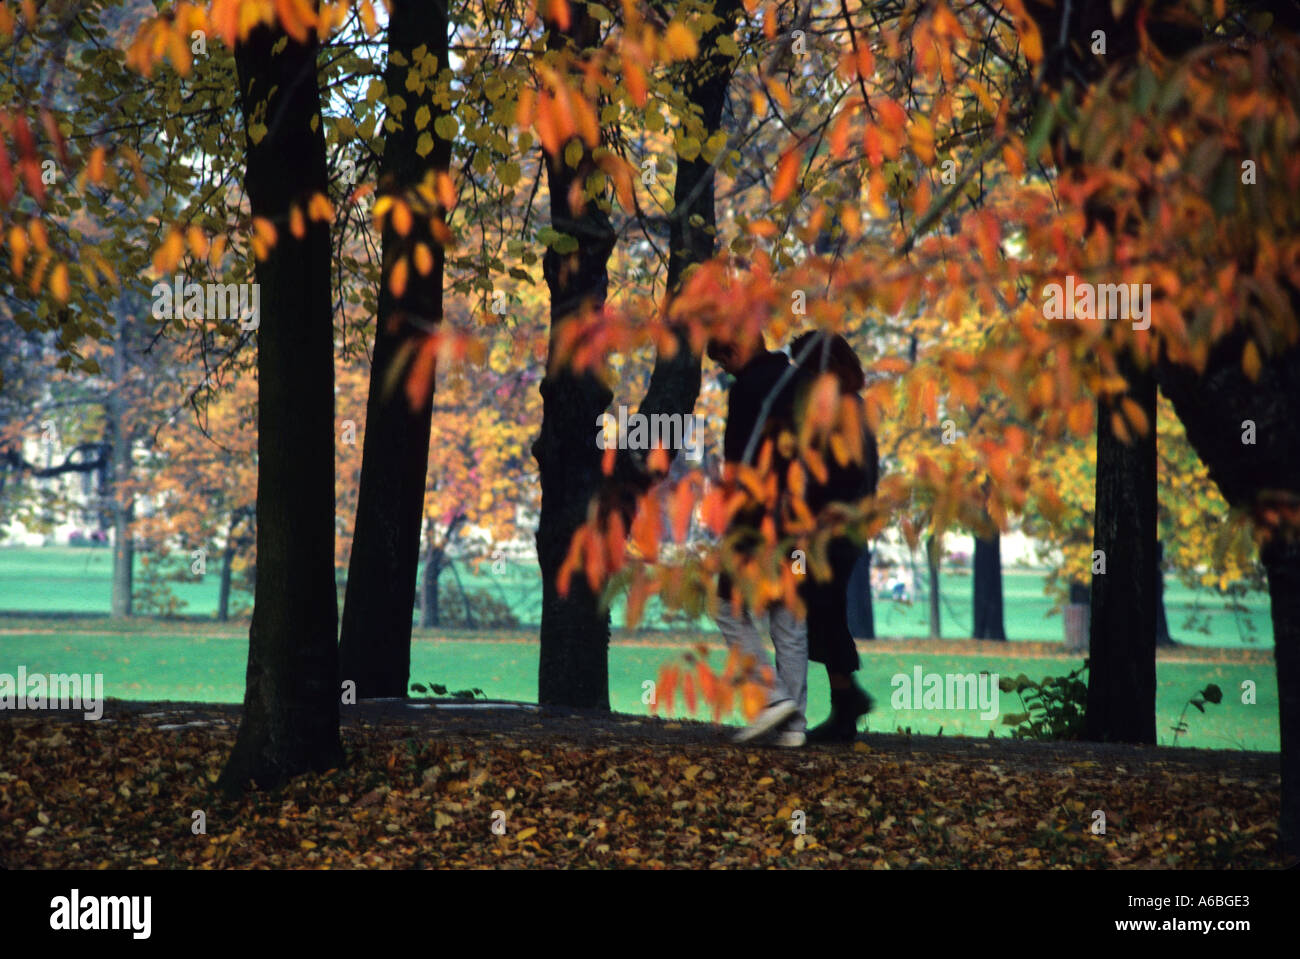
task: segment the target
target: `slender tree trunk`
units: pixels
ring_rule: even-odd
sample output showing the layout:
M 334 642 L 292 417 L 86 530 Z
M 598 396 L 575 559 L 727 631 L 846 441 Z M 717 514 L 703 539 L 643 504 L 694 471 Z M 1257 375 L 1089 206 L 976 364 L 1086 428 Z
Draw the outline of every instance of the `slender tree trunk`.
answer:
M 665 308 L 676 295 L 689 269 L 712 258 L 716 251 L 715 168 L 700 155 L 688 160 L 678 154 L 673 188 L 674 208 L 670 218 L 669 256 L 667 270 Z M 704 54 L 684 66 L 682 90 L 687 102 L 698 109 L 703 131 L 701 143 L 720 128 L 735 61 L 717 48 L 718 37 L 733 34 L 741 8 L 740 0 L 716 0 L 712 12 L 720 20 L 702 35 L 699 45 Z M 702 373 L 700 355 L 692 349 L 688 329 L 683 326 L 675 330 L 677 349 L 671 356 L 658 355 L 639 411 L 649 416 L 657 413 L 686 414 L 692 411 L 699 393 Z M 628 459 L 620 457 L 620 467 Z
M 1098 415 L 1094 549 L 1104 556 L 1105 572 L 1093 574 L 1091 598 L 1089 691 L 1087 709 L 1087 737 L 1097 741 L 1154 743 L 1156 690 L 1155 648 L 1158 571 L 1156 559 L 1157 521 L 1156 484 L 1156 383 L 1152 371 L 1139 370 L 1125 353 L 1119 360 L 1120 370 L 1129 384 L 1129 394 L 1145 412 L 1152 429 L 1143 437 L 1130 428 L 1131 442 L 1126 444 L 1111 431 L 1111 404 L 1099 402 Z
M 442 550 L 435 550 L 423 567 L 421 623 L 422 628 L 434 628 L 440 626 L 439 591 L 439 581 L 442 568 Z
M 940 578 L 940 562 L 941 548 L 938 538 L 934 536 L 929 536 L 926 541 L 926 551 L 929 587 L 928 593 L 929 619 L 929 639 L 941 639 Z
M 219 587 L 217 618 L 219 622 L 227 622 L 229 618 L 229 603 L 231 591 L 232 575 L 232 568 L 235 551 L 233 544 L 229 538 L 223 551 Z
M 132 528 L 133 508 L 131 504 L 119 502 L 115 511 L 112 582 L 111 615 L 113 619 L 129 618 L 133 613 L 133 578 L 134 548 Z
M 426 277 L 411 268 L 404 296 L 397 297 L 381 282 L 356 519 L 343 612 L 340 651 L 341 679 L 356 681 L 357 697 L 404 697 L 409 686 L 410 648 L 431 425 L 432 395 L 412 410 L 405 389 L 384 390 L 388 369 L 406 355 L 402 350 L 422 341 L 431 327 L 441 321 L 443 308 L 444 251 L 429 232 L 427 215 L 416 215 L 416 226 L 403 238 L 390 227 L 384 231 L 384 278 L 397 258 L 409 258 L 416 242 L 424 242 L 433 251 L 433 268 Z M 388 29 L 390 56 L 384 79 L 391 94 L 402 91 L 408 102 L 398 128 L 387 135 L 381 169 L 381 191 L 399 195 L 419 184 L 430 170 L 446 170 L 452 144 L 438 136 L 427 159 L 417 154 L 417 141 L 447 110 L 434 101 L 432 84 L 422 100 L 405 87 L 408 69 L 419 69 L 414 50 L 425 45 L 441 69 L 447 68 L 448 22 L 445 4 L 422 0 L 403 0 L 392 5 Z M 417 127 L 413 117 L 423 102 L 434 116 L 426 131 Z M 394 53 L 400 53 L 410 67 L 394 63 Z
M 126 421 L 129 412 L 125 398 L 127 335 L 124 323 L 119 323 L 114 339 L 113 358 L 114 385 L 108 396 L 106 407 L 110 436 L 108 493 L 112 503 L 113 549 L 111 615 L 113 619 L 130 618 L 133 610 L 133 580 L 134 548 L 132 524 L 134 516 L 134 497 L 129 490 L 129 478 L 134 465 L 130 425 Z
M 268 790 L 301 773 L 336 768 L 345 760 L 339 736 L 338 623 L 334 573 L 334 494 L 333 337 L 329 227 L 310 220 L 304 239 L 296 240 L 287 228 L 290 203 L 305 205 L 314 192 L 324 193 L 328 186 L 314 38 L 304 45 L 261 25 L 234 49 L 245 130 L 250 129 L 264 102 L 266 133 L 257 144 L 248 139 L 245 185 L 252 213 L 278 225 L 279 239 L 267 258 L 256 265 L 262 305 L 258 333 L 258 453 L 256 598 L 251 628 L 244 709 L 234 748 L 217 784 L 229 795 L 253 783 Z
M 975 537 L 973 567 L 973 638 L 1006 641 L 1000 545 L 1000 533 L 996 530 L 987 538 Z

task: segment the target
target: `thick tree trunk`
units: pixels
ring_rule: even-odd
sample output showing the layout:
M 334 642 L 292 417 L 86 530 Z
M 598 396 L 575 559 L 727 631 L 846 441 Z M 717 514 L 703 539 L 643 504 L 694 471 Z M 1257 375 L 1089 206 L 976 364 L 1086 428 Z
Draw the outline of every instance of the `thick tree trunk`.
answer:
M 1000 533 L 995 529 L 989 538 L 975 537 L 973 565 L 973 638 L 1006 641 L 1000 548 Z
M 385 276 L 396 259 L 409 256 L 417 241 L 433 250 L 433 268 L 426 277 L 411 269 L 403 297 L 394 297 L 384 281 L 380 290 L 354 537 L 343 611 L 340 656 L 341 679 L 355 681 L 358 698 L 405 696 L 409 684 L 411 636 L 430 436 L 432 396 L 412 410 L 405 389 L 384 390 L 389 367 L 402 356 L 402 346 L 421 341 L 430 328 L 441 321 L 443 308 L 444 251 L 430 234 L 426 216 L 416 216 L 417 226 L 404 238 L 388 227 L 383 237 Z M 405 88 L 408 69 L 418 69 L 414 49 L 426 45 L 442 70 L 447 65 L 448 24 L 445 5 L 424 0 L 405 0 L 392 6 L 388 29 L 390 56 L 384 79 L 390 92 L 402 91 L 408 102 L 397 129 L 387 135 L 382 161 L 380 191 L 399 195 L 419 184 L 430 169 L 447 169 L 451 144 L 438 136 L 427 159 L 417 155 L 417 139 L 424 133 L 412 119 L 423 101 Z M 434 103 L 430 86 L 426 102 L 435 120 L 447 110 Z M 410 67 L 393 63 L 392 53 L 400 53 Z
M 856 639 L 875 639 L 873 601 L 871 582 L 871 548 L 864 548 L 858 556 L 848 582 L 847 618 L 851 635 Z
M 1156 482 L 1156 384 L 1152 372 L 1139 370 L 1126 355 L 1120 358 L 1120 370 L 1129 384 L 1129 395 L 1139 404 L 1153 428 L 1143 437 L 1130 428 L 1131 442 L 1126 444 L 1111 431 L 1111 405 L 1101 402 L 1098 411 L 1094 550 L 1103 552 L 1106 572 L 1093 574 L 1091 599 L 1089 691 L 1087 709 L 1087 737 L 1096 741 L 1155 743 L 1156 684 L 1155 648 L 1158 571 L 1156 556 L 1157 523 Z
M 940 574 L 941 545 L 937 537 L 931 536 L 926 539 L 926 555 L 928 575 L 929 639 L 941 639 Z
M 1245 339 L 1236 333 L 1212 348 L 1205 374 L 1163 363 L 1159 369 L 1161 390 L 1170 398 L 1193 446 L 1230 506 L 1251 511 L 1262 525 L 1268 526 L 1278 510 L 1295 509 L 1300 502 L 1300 379 L 1300 347 L 1266 358 L 1257 381 L 1248 380 L 1239 364 Z M 1287 541 L 1284 526 L 1261 551 L 1261 559 L 1268 573 L 1280 715 L 1282 763 L 1282 805 L 1280 828 L 1282 848 L 1293 862 L 1300 854 L 1300 571 L 1295 540 Z
M 235 51 L 245 131 L 251 128 L 258 105 L 265 102 L 266 133 L 259 143 L 247 142 L 246 190 L 252 213 L 278 225 L 279 239 L 267 258 L 257 263 L 261 310 L 258 332 L 258 453 L 256 598 L 251 629 L 244 708 L 236 742 L 218 784 L 229 795 L 249 786 L 273 789 L 297 774 L 339 767 L 344 759 L 339 735 L 338 624 L 334 574 L 333 338 L 329 228 L 312 220 L 303 239 L 297 241 L 287 228 L 291 202 L 305 206 L 312 193 L 327 191 L 327 175 L 316 66 L 317 43 L 299 44 L 265 27 L 257 27 Z
M 608 666 L 609 614 L 582 575 L 572 577 L 567 595 L 559 595 L 558 575 L 575 531 L 585 522 L 589 505 L 602 487 L 601 456 L 594 440 L 596 419 L 613 397 L 606 385 L 589 372 L 576 373 L 566 366 L 549 370 L 540 387 L 543 403 L 543 422 L 532 452 L 538 462 L 542 496 L 536 542 L 543 585 L 541 620 L 538 695 L 541 704 L 609 709 Z M 607 263 L 616 238 L 606 213 L 589 200 L 579 212 L 571 210 L 568 197 L 574 181 L 582 182 L 594 166 L 586 149 L 576 169 L 567 165 L 562 155 L 546 155 L 552 227 L 577 239 L 578 251 L 563 255 L 548 247 L 542 261 L 551 301 L 551 354 L 563 325 L 584 308 L 603 305 L 607 291 Z M 572 7 L 570 29 L 563 32 L 552 22 L 547 42 L 551 50 L 571 45 L 578 51 L 597 45 L 600 24 L 582 6 Z

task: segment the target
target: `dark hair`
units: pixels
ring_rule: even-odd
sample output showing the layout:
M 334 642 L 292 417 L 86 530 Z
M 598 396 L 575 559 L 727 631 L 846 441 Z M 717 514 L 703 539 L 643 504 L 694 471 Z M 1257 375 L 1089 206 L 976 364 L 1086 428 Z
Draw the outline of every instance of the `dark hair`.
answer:
M 802 375 L 810 375 L 824 369 L 834 374 L 838 380 L 842 391 L 846 393 L 856 393 L 865 386 L 865 377 L 860 360 L 850 344 L 843 336 L 819 331 L 808 331 L 791 342 L 791 354 Z

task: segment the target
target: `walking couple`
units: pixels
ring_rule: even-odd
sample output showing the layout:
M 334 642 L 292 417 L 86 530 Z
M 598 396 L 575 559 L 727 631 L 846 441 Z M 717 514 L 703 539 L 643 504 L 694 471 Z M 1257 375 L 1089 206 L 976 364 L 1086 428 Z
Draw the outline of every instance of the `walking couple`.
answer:
M 757 339 L 710 340 L 707 355 L 735 379 L 729 391 L 724 450 L 728 476 L 734 477 L 740 464 L 755 463 L 764 443 L 771 442 L 769 455 L 777 486 L 776 509 L 751 501 L 732 518 L 726 535 L 741 557 L 761 543 L 760 527 L 770 518 L 779 539 L 792 501 L 788 486 L 791 446 L 778 440 L 784 431 L 806 440 L 818 424 L 837 416 L 862 433 L 862 460 L 843 463 L 823 447 L 821 476 L 808 476 L 801 498 L 814 517 L 833 504 L 854 504 L 875 492 L 878 468 L 876 442 L 867 425 L 860 392 L 866 381 L 855 351 L 842 336 L 810 331 L 791 342 L 790 354 L 768 350 L 760 334 Z M 775 653 L 774 677 L 751 609 L 732 602 L 732 582 L 725 571 L 720 575 L 718 625 L 727 643 L 753 665 L 753 677 L 771 678 L 766 704 L 751 724 L 733 738 L 740 743 L 770 736 L 772 744 L 796 748 L 807 743 L 846 743 L 855 740 L 858 720 L 872 709 L 872 700 L 853 678 L 861 663 L 846 617 L 848 581 L 861 547 L 846 535 L 833 536 L 827 552 L 832 578 L 821 582 L 809 571 L 803 573 L 798 592 L 807 614 L 803 619 L 782 601 L 770 602 L 757 613 L 767 620 Z M 806 731 L 807 668 L 809 658 L 826 666 L 832 701 L 830 718 Z M 817 388 L 823 373 L 832 373 L 840 401 L 852 408 L 827 411 L 825 384 Z

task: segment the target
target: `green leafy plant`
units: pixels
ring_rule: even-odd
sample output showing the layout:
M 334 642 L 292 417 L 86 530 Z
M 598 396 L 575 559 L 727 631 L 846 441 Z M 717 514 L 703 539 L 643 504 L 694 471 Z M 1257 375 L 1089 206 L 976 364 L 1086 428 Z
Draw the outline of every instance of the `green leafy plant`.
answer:
M 1089 665 L 1086 659 L 1084 664 L 1063 677 L 1047 677 L 1038 683 L 1021 674 L 1014 678 L 1004 677 L 999 680 L 999 689 L 1003 692 L 1014 692 L 1018 697 L 1024 712 L 1003 715 L 1003 724 L 1014 726 L 1012 737 L 1019 739 L 1058 740 L 1078 740 L 1083 732 L 1087 698 L 1087 683 L 1083 676 Z
M 449 692 L 447 687 L 442 684 L 431 683 L 427 685 L 419 683 L 412 683 L 410 687 L 412 691 L 434 698 L 465 699 L 471 699 L 486 698 L 485 693 L 479 688 L 457 690 Z
M 1191 697 L 1185 705 L 1176 724 L 1171 727 L 1174 734 L 1172 744 L 1176 746 L 1179 735 L 1188 731 L 1188 726 L 1185 720 L 1188 707 L 1194 707 L 1204 714 L 1206 704 L 1218 704 L 1222 702 L 1222 689 L 1216 684 L 1211 683 Z

